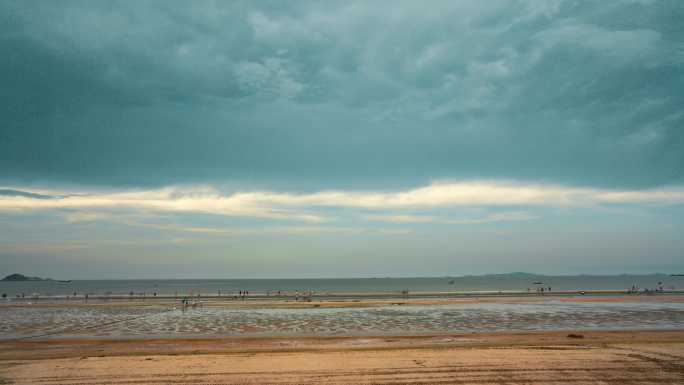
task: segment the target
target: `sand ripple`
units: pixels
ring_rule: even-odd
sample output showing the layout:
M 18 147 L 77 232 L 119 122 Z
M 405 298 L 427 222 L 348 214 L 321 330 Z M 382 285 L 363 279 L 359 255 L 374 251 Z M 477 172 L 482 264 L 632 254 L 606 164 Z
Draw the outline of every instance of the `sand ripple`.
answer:
M 52 333 L 58 336 L 95 337 L 242 335 L 300 335 L 393 334 L 447 332 L 471 332 L 531 330 L 598 329 L 652 329 L 684 327 L 684 303 L 567 303 L 556 301 L 536 304 L 479 304 L 388 306 L 369 308 L 244 309 L 236 309 L 208 307 L 195 309 L 162 311 L 158 308 L 134 307 L 32 307 L 0 308 L 0 338 L 4 339 Z

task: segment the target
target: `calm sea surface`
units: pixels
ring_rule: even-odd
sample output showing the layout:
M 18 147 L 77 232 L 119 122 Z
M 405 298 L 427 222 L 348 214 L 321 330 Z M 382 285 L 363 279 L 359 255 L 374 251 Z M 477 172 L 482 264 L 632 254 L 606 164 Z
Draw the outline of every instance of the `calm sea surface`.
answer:
M 0 282 L 0 293 L 6 293 L 10 298 L 22 293 L 27 296 L 37 294 L 43 296 L 80 294 L 103 295 L 107 294 L 126 295 L 131 292 L 164 295 L 185 294 L 197 294 L 216 295 L 219 291 L 223 294 L 236 293 L 241 290 L 246 290 L 253 294 L 281 291 L 288 292 L 312 290 L 320 294 L 331 293 L 371 292 L 388 293 L 410 290 L 411 292 L 432 291 L 522 291 L 539 286 L 550 287 L 555 291 L 590 290 L 625 290 L 635 285 L 641 288 L 656 288 L 659 283 L 667 290 L 684 289 L 684 277 L 672 276 L 661 274 L 647 275 L 581 276 L 557 276 L 501 275 L 429 278 L 367 278 L 345 279 L 210 279 L 188 280 L 75 280 L 69 283 L 62 283 L 51 281 L 13 282 Z

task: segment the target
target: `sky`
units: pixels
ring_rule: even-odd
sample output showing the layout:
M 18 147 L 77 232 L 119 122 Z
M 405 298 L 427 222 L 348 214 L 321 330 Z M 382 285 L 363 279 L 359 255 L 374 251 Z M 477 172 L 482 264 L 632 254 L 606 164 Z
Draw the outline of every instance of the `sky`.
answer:
M 523 271 L 550 274 L 684 273 L 684 2 L 672 1 L 345 1 L 0 1 L 0 274 L 21 273 L 64 279 L 439 276 Z

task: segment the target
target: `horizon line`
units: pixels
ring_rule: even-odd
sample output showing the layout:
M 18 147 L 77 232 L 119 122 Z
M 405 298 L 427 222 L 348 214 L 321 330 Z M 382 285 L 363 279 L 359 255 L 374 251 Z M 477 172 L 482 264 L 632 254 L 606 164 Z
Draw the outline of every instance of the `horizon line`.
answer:
M 113 281 L 117 280 L 126 281 L 184 280 L 319 280 L 377 279 L 422 279 L 455 278 L 482 277 L 507 275 L 511 276 L 520 275 L 525 275 L 545 277 L 575 277 L 582 276 L 605 277 L 630 276 L 646 276 L 653 275 L 676 276 L 684 276 L 684 272 L 678 273 L 651 272 L 643 273 L 616 273 L 594 274 L 583 273 L 571 274 L 555 274 L 541 273 L 519 272 L 508 272 L 504 273 L 492 273 L 476 274 L 454 275 L 398 276 L 368 276 L 326 277 L 261 277 L 245 278 L 223 277 L 205 277 L 183 278 L 174 277 L 118 278 L 69 278 L 65 279 L 46 277 L 47 278 L 37 277 L 45 281 L 58 281 L 62 280 L 77 281 Z M 28 277 L 36 277 L 38 276 L 19 273 L 11 273 L 3 277 L 15 274 L 21 274 Z M 0 282 L 42 282 L 40 281 L 4 281 L 0 279 Z

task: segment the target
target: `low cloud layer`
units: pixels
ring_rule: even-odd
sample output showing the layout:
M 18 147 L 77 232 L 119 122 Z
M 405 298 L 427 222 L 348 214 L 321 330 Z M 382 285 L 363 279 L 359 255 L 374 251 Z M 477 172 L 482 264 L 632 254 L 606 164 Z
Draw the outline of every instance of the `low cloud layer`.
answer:
M 374 191 L 326 191 L 296 194 L 283 192 L 260 191 L 223 194 L 212 188 L 190 188 L 172 187 L 156 190 L 91 193 L 53 192 L 53 196 L 20 190 L 13 196 L 0 196 L 0 211 L 27 211 L 65 209 L 86 211 L 69 215 L 68 220 L 72 222 L 95 220 L 102 218 L 94 210 L 112 210 L 119 209 L 160 212 L 201 213 L 235 217 L 248 217 L 309 222 L 323 222 L 334 219 L 326 214 L 317 214 L 319 208 L 387 211 L 418 210 L 451 207 L 561 206 L 565 207 L 616 204 L 677 205 L 684 204 L 684 188 L 679 187 L 642 190 L 612 190 L 490 181 L 476 182 L 441 182 L 418 188 L 401 191 L 386 192 Z M 517 212 L 474 219 L 437 219 L 426 216 L 390 215 L 370 216 L 369 219 L 399 222 L 480 223 L 532 219 L 529 215 Z

